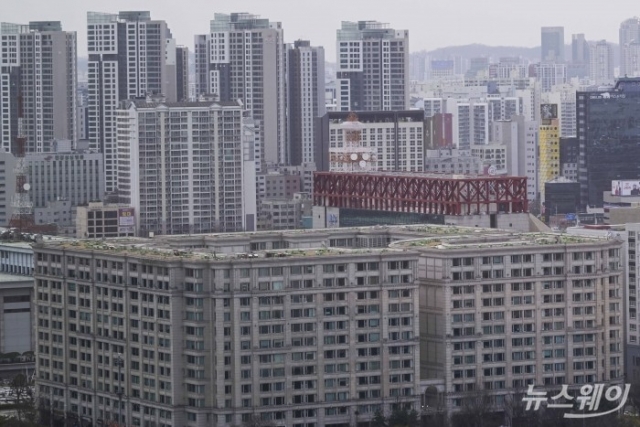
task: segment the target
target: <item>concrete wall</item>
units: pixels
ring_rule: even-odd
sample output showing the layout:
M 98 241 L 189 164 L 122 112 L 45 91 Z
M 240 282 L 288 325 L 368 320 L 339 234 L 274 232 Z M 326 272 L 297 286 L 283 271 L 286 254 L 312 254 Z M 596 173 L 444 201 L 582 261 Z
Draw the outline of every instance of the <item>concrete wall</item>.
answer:
M 529 232 L 529 213 L 510 213 L 508 214 L 496 214 L 497 227 L 492 228 L 496 228 L 524 232 Z M 491 228 L 491 215 L 483 214 L 485 215 L 472 215 L 450 216 L 445 216 L 445 223 L 454 225 L 463 226 L 485 228 Z

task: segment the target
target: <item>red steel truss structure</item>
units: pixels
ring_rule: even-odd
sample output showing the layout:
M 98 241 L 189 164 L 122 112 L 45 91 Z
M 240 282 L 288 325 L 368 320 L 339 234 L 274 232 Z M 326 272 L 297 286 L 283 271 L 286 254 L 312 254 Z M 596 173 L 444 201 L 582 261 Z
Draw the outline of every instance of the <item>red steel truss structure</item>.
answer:
M 455 215 L 465 215 L 485 213 L 519 213 L 528 211 L 527 192 L 527 177 L 500 177 L 496 176 L 464 177 L 417 173 L 391 173 L 387 172 L 365 173 L 331 172 L 315 172 L 313 200 L 315 206 L 432 214 Z

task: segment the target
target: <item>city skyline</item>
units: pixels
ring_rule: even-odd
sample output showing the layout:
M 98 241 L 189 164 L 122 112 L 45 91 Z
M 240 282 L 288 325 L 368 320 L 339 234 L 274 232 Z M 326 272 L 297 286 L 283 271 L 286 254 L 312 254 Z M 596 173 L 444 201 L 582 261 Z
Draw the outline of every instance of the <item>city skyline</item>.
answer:
M 175 12 L 175 2 L 140 0 L 132 2 L 116 0 L 107 5 L 95 0 L 66 2 L 64 10 L 54 4 L 40 0 L 7 0 L 2 21 L 17 23 L 40 20 L 60 20 L 66 31 L 78 31 L 78 56 L 87 57 L 86 22 L 86 11 L 97 11 L 115 13 L 121 10 L 150 10 L 155 19 L 167 21 L 178 44 L 192 47 L 194 34 L 208 33 L 209 22 L 214 13 L 246 12 L 259 15 L 272 21 L 282 22 L 286 42 L 291 43 L 299 39 L 311 40 L 313 45 L 325 47 L 327 61 L 335 62 L 336 32 L 342 21 L 375 20 L 388 23 L 394 28 L 410 30 L 412 51 L 431 50 L 442 47 L 478 43 L 483 44 L 534 47 L 540 45 L 540 26 L 565 26 L 565 44 L 571 43 L 570 34 L 585 33 L 587 40 L 605 40 L 617 43 L 620 23 L 635 15 L 622 0 L 610 1 L 604 11 L 600 3 L 589 1 L 581 3 L 579 8 L 561 5 L 547 0 L 528 5 L 520 5 L 516 15 L 508 3 L 494 0 L 478 3 L 472 3 L 456 0 L 435 5 L 402 0 L 393 8 L 375 8 L 376 3 L 360 1 L 347 3 L 331 0 L 320 3 L 305 4 L 304 9 L 284 0 L 273 0 L 267 3 L 254 0 L 220 1 L 213 7 L 203 0 L 193 0 L 188 4 L 203 17 L 194 19 L 192 14 Z M 313 16 L 315 22 L 324 22 L 325 25 L 310 26 L 304 16 Z M 437 25 L 431 25 L 429 16 L 437 16 Z M 597 20 L 584 18 L 597 15 Z M 461 9 L 468 13 L 460 16 Z

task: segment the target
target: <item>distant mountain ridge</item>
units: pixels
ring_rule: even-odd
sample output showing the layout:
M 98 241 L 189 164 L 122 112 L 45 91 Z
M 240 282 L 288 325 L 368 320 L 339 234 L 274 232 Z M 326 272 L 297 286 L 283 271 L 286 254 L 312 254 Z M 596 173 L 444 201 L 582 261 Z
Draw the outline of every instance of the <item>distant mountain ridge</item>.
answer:
M 481 44 L 467 44 L 469 45 L 451 46 L 443 47 L 428 51 L 424 50 L 413 52 L 411 54 L 412 59 L 429 56 L 434 59 L 445 59 L 451 55 L 456 55 L 466 59 L 474 57 L 488 56 L 494 61 L 498 61 L 500 57 L 521 57 L 530 61 L 535 62 L 540 60 L 541 46 L 532 47 L 510 46 L 492 46 Z M 614 47 L 614 63 L 619 65 L 619 46 L 615 43 L 608 43 Z M 565 60 L 571 61 L 572 51 L 571 45 L 565 45 Z M 594 41 L 589 41 L 589 43 L 594 43 Z
M 470 45 L 452 46 L 444 47 L 429 51 L 424 50 L 412 53 L 412 55 L 421 56 L 430 56 L 436 59 L 445 58 L 451 55 L 460 56 L 467 59 L 474 57 L 487 56 L 494 58 L 497 61 L 499 57 L 521 57 L 532 60 L 536 60 L 540 55 L 540 47 L 497 46 L 492 46 L 480 44 L 468 44 Z M 570 54 L 570 45 L 569 52 Z

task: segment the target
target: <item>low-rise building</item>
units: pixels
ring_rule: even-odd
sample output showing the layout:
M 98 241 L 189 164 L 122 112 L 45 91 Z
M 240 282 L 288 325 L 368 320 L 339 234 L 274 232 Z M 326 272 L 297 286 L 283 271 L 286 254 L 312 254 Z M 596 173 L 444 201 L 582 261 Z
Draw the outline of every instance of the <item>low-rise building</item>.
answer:
M 446 149 L 438 150 L 426 150 L 424 164 L 424 171 L 431 173 L 455 174 L 466 175 L 481 175 L 484 171 L 483 162 L 481 158 L 472 155 L 470 150 Z
M 28 171 L 27 178 L 30 185 L 30 197 L 35 208 L 46 208 L 47 203 L 62 199 L 69 200 L 71 207 L 102 200 L 104 195 L 103 154 L 88 150 L 71 150 L 69 146 L 62 141 L 51 145 L 59 151 L 44 153 L 27 153 L 25 160 Z
M 32 352 L 34 348 L 32 317 L 32 304 L 34 288 L 33 286 L 34 282 L 32 277 L 4 273 L 0 273 L 0 353 L 19 353 Z
M 507 146 L 500 144 L 487 144 L 485 145 L 472 145 L 471 150 L 472 156 L 479 158 L 483 162 L 485 166 L 495 171 L 494 174 L 507 174 Z
M 295 193 L 291 199 L 275 199 L 265 200 L 260 202 L 262 223 L 260 224 L 261 230 L 298 229 L 303 228 L 307 228 L 303 222 L 303 218 L 311 216 L 311 207 L 312 201 L 309 193 Z
M 15 240 L 9 231 L 5 230 L 0 233 L 0 273 L 4 273 L 14 275 L 19 275 L 30 276 L 34 273 L 33 252 L 31 246 L 31 242 L 24 240 Z
M 90 239 L 120 237 L 130 237 L 136 235 L 136 220 L 134 208 L 127 205 L 113 204 L 105 204 L 101 202 L 94 202 L 84 206 L 77 207 L 76 220 L 76 237 Z

